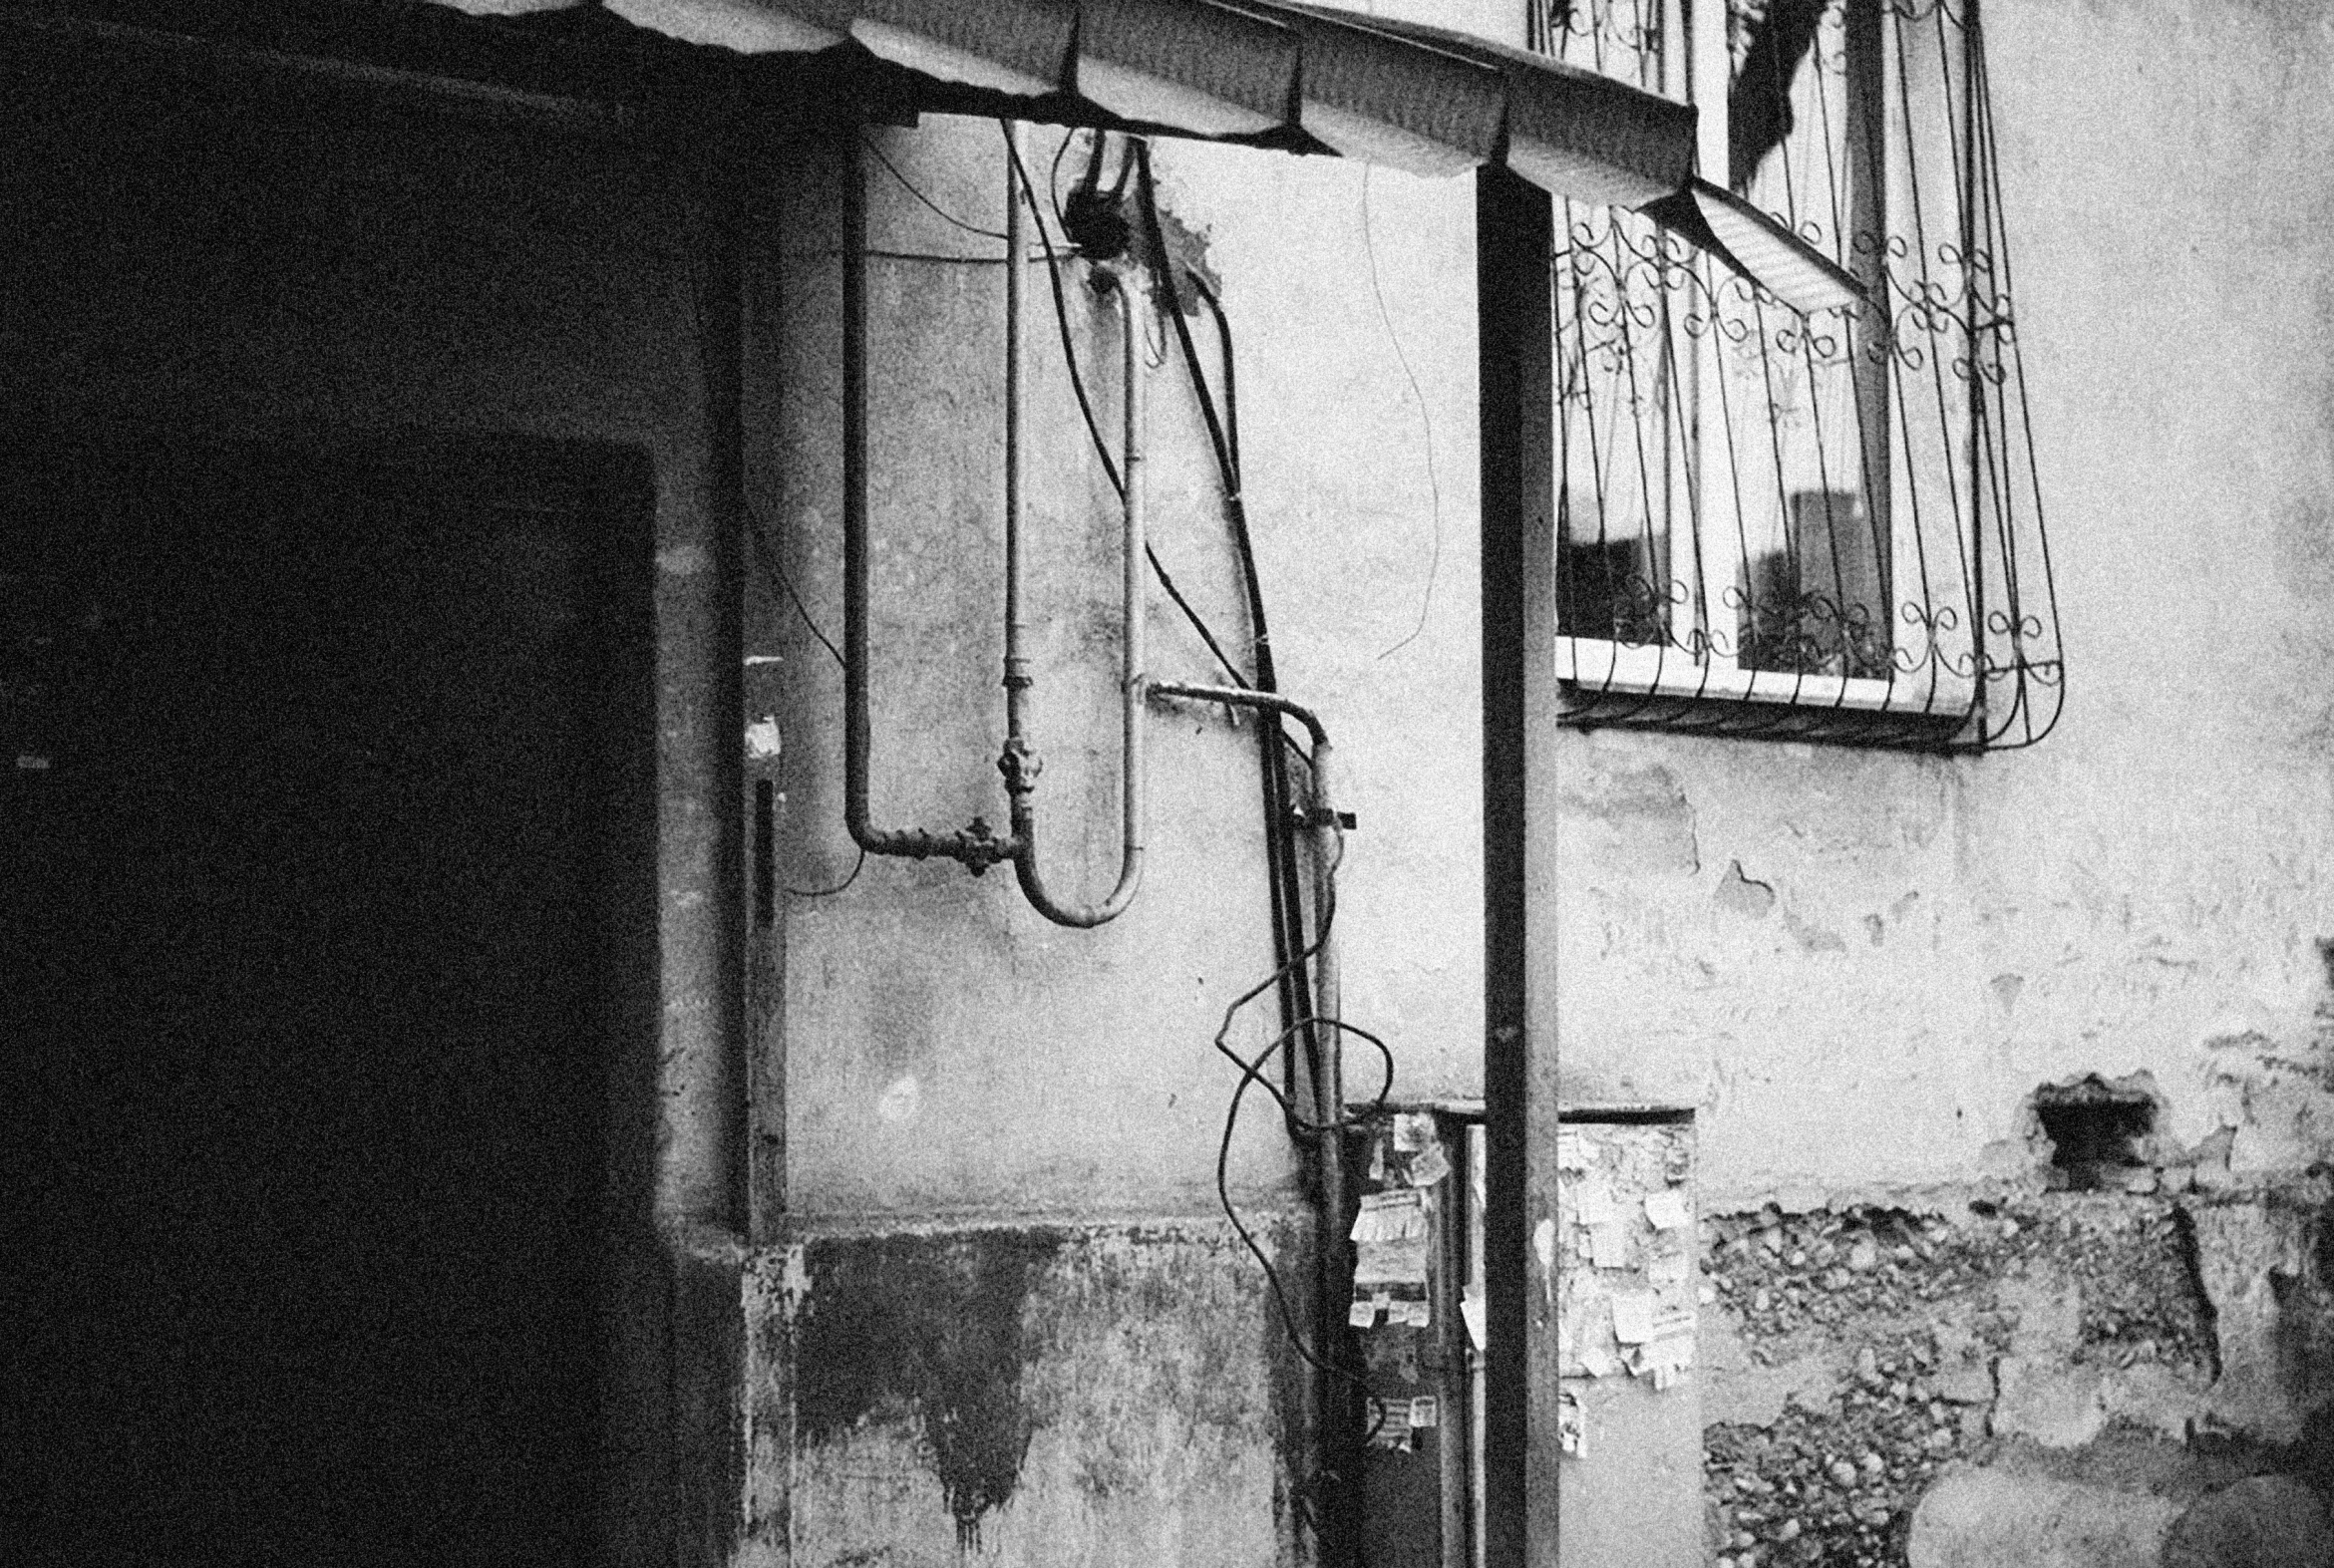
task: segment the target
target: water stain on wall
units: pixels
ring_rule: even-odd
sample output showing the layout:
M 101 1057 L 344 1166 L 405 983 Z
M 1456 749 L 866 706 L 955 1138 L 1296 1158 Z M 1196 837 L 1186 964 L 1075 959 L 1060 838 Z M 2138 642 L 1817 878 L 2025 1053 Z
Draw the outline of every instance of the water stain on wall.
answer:
M 1063 1237 L 1053 1229 L 1031 1228 L 937 1237 L 897 1235 L 817 1240 L 808 1247 L 809 1292 L 797 1317 L 797 1442 L 808 1449 L 839 1440 L 870 1416 L 914 1419 L 965 1549 L 978 1547 L 981 1518 L 1012 1498 L 1033 1429 L 1020 1385 L 1028 1351 L 1023 1342 L 1023 1310 L 1029 1291 L 1060 1250 Z

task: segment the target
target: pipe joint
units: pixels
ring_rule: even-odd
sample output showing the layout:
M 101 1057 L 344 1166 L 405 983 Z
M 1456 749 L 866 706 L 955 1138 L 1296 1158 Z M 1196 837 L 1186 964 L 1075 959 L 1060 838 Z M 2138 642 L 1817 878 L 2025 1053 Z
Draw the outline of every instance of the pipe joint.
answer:
M 985 819 L 976 815 L 967 827 L 956 835 L 956 845 L 952 851 L 952 857 L 958 859 L 973 876 L 979 876 L 992 866 L 1013 859 L 1018 847 L 1014 837 L 997 838 Z
M 1017 808 L 1033 792 L 1044 767 L 1042 758 L 1028 746 L 1024 737 L 1016 735 L 1007 739 L 996 762 L 1006 789 Z

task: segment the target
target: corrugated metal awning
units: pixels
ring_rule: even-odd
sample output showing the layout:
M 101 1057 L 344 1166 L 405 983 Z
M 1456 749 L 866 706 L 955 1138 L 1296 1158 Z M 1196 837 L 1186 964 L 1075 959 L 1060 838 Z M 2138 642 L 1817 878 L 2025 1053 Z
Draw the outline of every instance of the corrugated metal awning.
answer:
M 1855 299 L 1854 280 L 1775 225 L 1725 221 L 1738 198 L 1693 178 L 1696 115 L 1691 107 L 1566 64 L 1453 31 L 1278 0 L 598 0 L 610 13 L 670 37 L 751 54 L 811 54 L 853 46 L 927 80 L 1016 98 L 1090 105 L 1100 119 L 1203 138 L 1257 138 L 1288 132 L 1339 155 L 1432 175 L 1497 164 L 1561 197 L 1701 218 L 1679 230 L 1805 311 Z M 471 13 L 510 14 L 568 8 L 580 0 L 440 0 Z M 1729 255 L 1725 237 L 1746 239 Z

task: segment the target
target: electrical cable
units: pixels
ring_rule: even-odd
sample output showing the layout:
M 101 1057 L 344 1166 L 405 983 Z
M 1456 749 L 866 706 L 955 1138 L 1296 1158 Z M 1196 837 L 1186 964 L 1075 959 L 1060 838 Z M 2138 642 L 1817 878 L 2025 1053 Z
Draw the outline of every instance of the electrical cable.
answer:
M 1384 1056 L 1389 1074 L 1376 1098 L 1356 1113 L 1336 1115 L 1327 1126 L 1297 1114 L 1287 1098 L 1275 1095 L 1293 1136 L 1333 1134 L 1382 1113 L 1392 1087 L 1392 1054 L 1375 1035 L 1315 1013 L 1305 966 L 1326 940 L 1334 914 L 1333 871 L 1318 918 L 1320 935 L 1309 945 L 1303 944 L 1304 902 L 1296 855 L 1285 759 L 1289 741 L 1278 721 L 1258 727 L 1275 952 L 1281 959 L 1273 974 L 1235 1002 L 1235 1008 L 1277 985 L 1283 1029 L 1252 1062 L 1243 1059 L 1218 1151 L 1217 1195 L 1233 1228 L 1263 1268 L 1288 1338 L 1305 1363 L 1356 1388 L 1371 1415 L 1354 1446 L 1366 1447 L 1388 1417 L 1385 1404 L 1354 1371 L 1323 1360 L 1305 1343 L 1272 1264 L 1241 1223 L 1229 1198 L 1227 1171 L 1229 1145 L 1242 1098 L 1251 1084 L 1265 1084 L 1261 1071 L 1276 1052 L 1292 1065 L 1297 1053 L 1287 1049 L 1301 1039 L 1307 1048 L 1312 1083 L 1322 1083 L 1324 1027 L 1336 1036 L 1328 1050 L 1341 1052 L 1348 1033 L 1369 1040 Z M 1249 611 L 1258 691 L 1277 691 L 1260 578 L 1246 514 L 1236 429 L 1236 373 L 1228 318 L 1215 298 L 1194 276 L 1193 285 L 1216 318 L 1224 364 L 1225 418 L 1220 420 L 1185 317 L 1159 210 L 1149 146 L 1132 138 L 1137 195 L 1145 232 L 1168 306 L 1167 312 L 1216 458 Z M 1297 1489 L 1298 1505 L 1318 1539 L 1326 1535 L 1306 1493 L 1313 1488 L 1346 1486 L 1351 1477 L 1333 1460 L 1324 1464 Z M 1316 1335 L 1333 1333 L 1326 1299 Z
M 1059 144 L 1050 168 L 1048 193 L 1049 201 L 1058 223 L 1067 230 L 1059 188 L 1060 168 L 1075 136 L 1075 131 L 1064 135 Z M 1103 134 L 1098 131 L 1094 133 L 1098 137 Z
M 944 221 L 961 230 L 983 237 L 1003 241 L 1008 237 L 1004 233 L 987 229 L 959 218 L 946 211 L 907 178 L 872 140 L 862 135 L 859 141 L 910 195 Z
M 789 886 L 784 889 L 790 897 L 819 898 L 835 896 L 848 889 L 856 880 L 866 864 L 867 852 L 863 846 L 859 846 L 852 868 L 841 881 L 831 887 L 818 889 L 800 889 Z
M 1008 136 L 1008 152 L 1014 162 L 1018 183 L 1030 211 L 1045 252 L 1060 339 L 1074 394 L 1092 443 L 1113 490 L 1123 498 L 1126 485 L 1105 440 L 1076 355 L 1060 272 L 1061 262 L 1036 203 L 1033 187 Z M 1146 557 L 1156 578 L 1234 685 L 1245 687 L 1249 684 L 1222 647 L 1220 641 L 1166 568 L 1154 545 L 1146 540 Z
M 1279 1104 L 1286 1119 L 1303 1132 L 1316 1136 L 1366 1125 L 1383 1112 L 1392 1093 L 1396 1068 L 1390 1046 L 1375 1033 L 1333 1017 L 1311 1017 L 1283 1029 L 1253 1058 L 1244 1058 L 1230 1047 L 1227 1039 L 1239 1012 L 1276 983 L 1287 967 L 1311 962 L 1328 942 L 1335 916 L 1334 878 L 1344 853 L 1344 835 L 1336 830 L 1337 851 L 1327 869 L 1325 894 L 1314 941 L 1276 970 L 1231 1001 L 1212 1043 L 1214 1049 L 1239 1070 L 1240 1080 L 1229 1102 L 1219 1143 L 1215 1175 L 1217 1197 L 1228 1222 L 1264 1275 L 1286 1338 L 1301 1360 L 1322 1373 L 1344 1380 L 1368 1400 L 1375 1414 L 1360 1440 L 1366 1444 L 1386 1418 L 1385 1403 L 1367 1388 L 1365 1372 L 1325 1358 L 1313 1348 L 1298 1324 L 1276 1267 L 1238 1213 L 1229 1191 L 1228 1162 L 1241 1105 L 1249 1087 L 1258 1088 Z M 1322 1121 L 1299 1113 L 1282 1090 L 1263 1075 L 1264 1066 L 1300 1036 L 1323 1027 L 1362 1039 L 1379 1052 L 1385 1067 L 1381 1087 L 1371 1100 L 1357 1110 Z
M 805 603 L 779 558 L 767 534 L 765 520 L 749 496 L 746 500 L 746 528 L 752 542 L 758 567 L 782 589 L 806 627 L 833 658 L 838 669 L 844 667 L 843 657 L 812 617 Z M 863 870 L 867 857 L 865 848 L 859 845 L 853 866 L 840 882 L 827 888 L 807 889 L 789 886 L 784 889 L 789 896 L 808 898 L 833 897 L 848 889 Z
M 1369 198 L 1371 165 L 1363 164 L 1360 212 L 1372 290 L 1379 314 L 1398 363 L 1418 403 L 1425 440 L 1425 465 L 1430 492 L 1432 541 L 1428 571 L 1417 623 L 1410 632 L 1377 655 L 1380 661 L 1410 645 L 1425 631 L 1432 604 L 1442 553 L 1442 502 L 1434 456 L 1434 434 L 1431 414 L 1420 383 L 1407 358 L 1383 294 L 1371 231 Z
M 765 522 L 758 507 L 748 498 L 746 502 L 747 526 L 758 562 L 766 573 L 785 593 L 805 626 L 830 655 L 839 670 L 845 667 L 842 655 L 812 617 L 803 599 L 783 567 L 767 534 Z
M 1167 314 L 1181 351 L 1217 463 L 1248 609 L 1256 690 L 1278 691 L 1259 576 L 1241 489 L 1241 477 L 1188 328 L 1159 212 L 1148 142 L 1131 138 L 1135 161 L 1136 191 L 1146 234 L 1168 306 Z M 1259 725 L 1262 808 L 1270 862 L 1268 875 L 1274 948 L 1281 961 L 1279 985 L 1283 1026 L 1313 1015 L 1308 984 L 1300 966 L 1291 966 L 1289 956 L 1301 946 L 1302 892 L 1289 821 L 1284 732 L 1278 722 Z

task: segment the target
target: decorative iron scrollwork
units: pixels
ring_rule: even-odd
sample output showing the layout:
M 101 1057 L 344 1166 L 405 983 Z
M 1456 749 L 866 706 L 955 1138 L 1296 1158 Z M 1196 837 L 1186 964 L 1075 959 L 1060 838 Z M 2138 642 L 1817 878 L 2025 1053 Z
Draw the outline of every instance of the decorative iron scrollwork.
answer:
M 1762 108 L 1774 147 L 1741 187 L 1787 227 L 1869 285 L 1869 304 L 1804 316 L 1636 213 L 1570 206 L 1549 260 L 1559 497 L 1559 630 L 1574 647 L 1568 720 L 1952 750 L 2030 746 L 2051 730 L 2064 699 L 2064 669 L 2001 216 L 2000 174 L 1981 33 L 1968 0 L 1830 0 L 1813 36 L 1755 51 L 1768 0 L 1728 0 L 1730 62 L 1792 60 L 1790 83 Z M 1532 16 L 1535 48 L 1656 89 L 1676 70 L 1659 0 L 1541 0 Z

